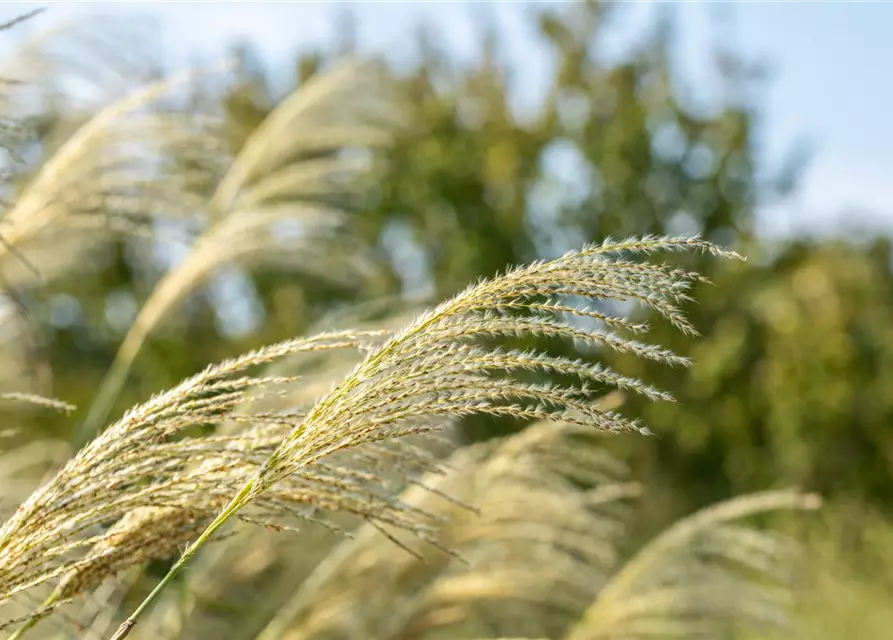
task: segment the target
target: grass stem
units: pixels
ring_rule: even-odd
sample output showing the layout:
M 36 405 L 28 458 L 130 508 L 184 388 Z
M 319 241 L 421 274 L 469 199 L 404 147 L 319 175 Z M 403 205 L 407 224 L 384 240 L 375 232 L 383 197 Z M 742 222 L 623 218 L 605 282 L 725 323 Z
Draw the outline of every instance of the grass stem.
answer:
M 241 510 L 247 503 L 247 499 L 256 482 L 256 477 L 248 482 L 204 531 L 183 553 L 177 561 L 152 591 L 120 626 L 110 640 L 122 640 L 128 636 L 137 623 L 140 617 L 194 556 L 198 551 L 230 518 Z

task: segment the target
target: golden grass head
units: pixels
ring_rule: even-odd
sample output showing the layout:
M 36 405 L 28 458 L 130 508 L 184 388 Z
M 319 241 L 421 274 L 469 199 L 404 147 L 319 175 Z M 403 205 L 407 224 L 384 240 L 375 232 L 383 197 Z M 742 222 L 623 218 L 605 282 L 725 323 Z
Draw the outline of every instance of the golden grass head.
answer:
M 215 179 L 209 204 L 193 207 L 202 212 L 201 231 L 184 262 L 161 278 L 131 326 L 80 430 L 83 441 L 94 434 L 105 421 L 135 359 L 146 339 L 178 304 L 227 265 L 252 269 L 260 265 L 285 267 L 306 277 L 324 279 L 345 288 L 375 289 L 383 278 L 376 254 L 349 223 L 368 163 L 351 158 L 349 151 L 370 151 L 387 142 L 394 127 L 394 104 L 388 100 L 382 77 L 370 65 L 350 60 L 310 79 L 277 106 L 250 135 L 237 155 Z
M 654 310 L 686 334 L 698 334 L 677 305 L 688 299 L 687 289 L 702 276 L 669 266 L 629 261 L 625 256 L 659 251 L 704 250 L 725 257 L 740 257 L 699 239 L 648 237 L 586 247 L 551 261 L 534 263 L 471 287 L 416 320 L 365 359 L 343 382 L 321 399 L 266 464 L 252 492 L 256 496 L 303 465 L 359 443 L 428 430 L 424 423 L 431 418 L 479 413 L 533 420 L 552 419 L 608 431 L 648 433 L 637 423 L 611 411 L 598 409 L 590 400 L 611 389 L 639 393 L 652 400 L 673 401 L 670 394 L 598 364 L 539 351 L 505 350 L 486 344 L 487 338 L 541 336 L 571 341 L 580 346 L 632 353 L 639 357 L 672 365 L 688 365 L 688 360 L 658 346 L 643 343 L 609 329 L 642 334 L 648 326 L 589 307 L 565 302 L 569 298 L 634 301 Z M 537 375 L 541 378 L 560 376 L 572 380 L 567 385 L 534 381 Z
M 776 532 L 749 527 L 740 522 L 746 518 L 781 510 L 816 510 L 822 502 L 818 496 L 790 490 L 781 490 L 745 495 L 713 505 L 675 523 L 645 546 L 617 572 L 567 636 L 569 640 L 599 640 L 621 636 L 630 638 L 663 637 L 717 637 L 732 630 L 763 630 L 789 627 L 793 601 L 792 572 L 801 549 L 797 542 Z

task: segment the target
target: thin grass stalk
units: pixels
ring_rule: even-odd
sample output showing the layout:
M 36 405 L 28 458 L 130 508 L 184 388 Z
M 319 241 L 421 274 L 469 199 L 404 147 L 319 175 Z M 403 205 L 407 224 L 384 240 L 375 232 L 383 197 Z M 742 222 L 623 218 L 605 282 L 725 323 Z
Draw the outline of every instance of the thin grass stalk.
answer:
M 210 524 L 194 543 L 190 544 L 184 552 L 167 573 L 151 592 L 116 631 L 110 640 L 122 640 L 128 636 L 143 613 L 191 560 L 202 546 L 225 524 L 246 505 L 257 481 L 253 478 L 247 482 L 243 488 Z

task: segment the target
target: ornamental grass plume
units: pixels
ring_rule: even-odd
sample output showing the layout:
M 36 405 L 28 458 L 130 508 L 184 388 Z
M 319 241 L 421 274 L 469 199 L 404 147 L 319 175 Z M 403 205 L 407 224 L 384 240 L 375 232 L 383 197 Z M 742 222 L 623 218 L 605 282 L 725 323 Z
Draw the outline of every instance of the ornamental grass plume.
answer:
M 245 411 L 238 416 L 231 413 L 247 399 L 277 392 L 275 388 L 296 382 L 291 378 L 244 375 L 248 369 L 295 353 L 359 347 L 376 332 L 337 332 L 276 344 L 209 368 L 132 410 L 76 455 L 49 482 L 32 494 L 0 529 L 0 602 L 47 584 L 56 584 L 50 600 L 53 608 L 128 567 L 150 558 L 166 557 L 199 532 L 247 478 L 255 473 L 286 434 L 295 415 Z M 339 509 L 400 526 L 417 527 L 423 537 L 424 514 L 404 513 L 377 484 L 374 476 L 360 469 L 340 466 L 335 458 L 298 473 L 265 497 L 246 518 L 268 522 L 274 517 L 294 515 L 312 517 L 317 509 Z M 195 438 L 195 431 L 228 420 L 241 420 L 251 425 L 246 431 L 229 436 Z M 36 614 L 49 612 L 50 602 Z
M 443 429 L 444 421 L 473 413 L 552 421 L 608 432 L 649 433 L 646 427 L 591 401 L 611 388 L 641 394 L 653 400 L 673 400 L 667 393 L 593 363 L 538 351 L 507 350 L 494 345 L 494 338 L 538 335 L 572 340 L 587 347 L 615 349 L 672 365 L 686 365 L 687 360 L 659 347 L 642 343 L 618 332 L 644 333 L 646 325 L 574 302 L 579 297 L 639 301 L 688 334 L 696 333 L 679 309 L 691 283 L 704 278 L 670 266 L 629 261 L 630 255 L 661 250 L 705 250 L 728 258 L 736 255 L 694 238 L 647 238 L 587 247 L 552 261 L 535 263 L 474 286 L 422 316 L 398 333 L 378 330 L 332 332 L 281 343 L 214 366 L 132 410 L 81 451 L 48 483 L 34 493 L 0 529 L 0 600 L 52 585 L 52 593 L 27 624 L 134 564 L 173 553 L 182 542 L 195 540 L 116 637 L 127 636 L 137 617 L 187 561 L 233 517 L 280 526 L 291 516 L 314 518 L 318 509 L 354 513 L 409 550 L 392 531 L 405 531 L 439 549 L 438 515 L 403 503 L 379 481 L 382 459 L 411 474 L 435 468 L 437 461 L 397 438 Z M 245 375 L 246 369 L 299 353 L 325 352 L 348 348 L 366 349 L 368 355 L 339 383 L 306 410 L 272 411 L 260 408 L 265 394 L 275 394 L 298 383 L 292 376 Z M 248 427 L 197 438 L 203 427 L 241 422 Z M 536 375 L 555 377 L 561 382 L 545 383 Z
M 326 512 L 319 515 L 323 520 L 290 531 L 290 535 L 278 535 L 276 531 L 240 531 L 217 543 L 193 563 L 185 577 L 184 589 L 166 593 L 139 630 L 143 636 L 184 637 L 249 637 L 266 622 L 276 609 L 313 569 L 316 559 L 347 536 L 351 537 L 362 520 L 342 512 Z M 353 451 L 349 458 L 342 457 L 342 463 L 374 474 L 383 491 L 396 497 L 409 484 L 417 485 L 423 473 L 440 473 L 443 456 L 459 445 L 457 432 L 446 424 L 442 432 L 364 446 Z M 264 376 L 300 378 L 300 383 L 284 386 L 281 393 L 260 398 L 249 397 L 252 411 L 270 413 L 309 409 L 313 402 L 350 372 L 363 355 L 354 350 L 316 352 L 281 358 L 264 369 Z M 380 299 L 346 307 L 325 315 L 314 325 L 336 330 L 352 327 L 356 330 L 377 333 L 367 349 L 384 340 L 418 314 L 417 305 L 390 299 Z M 217 434 L 236 434 L 250 426 L 236 416 L 217 427 Z M 222 618 L 214 607 L 204 604 L 225 601 L 242 611 L 240 615 Z
M 202 444 L 200 453 L 182 443 L 172 457 L 195 456 L 192 462 L 180 466 L 181 473 L 205 472 L 190 488 L 198 496 L 187 505 L 167 506 L 138 507 L 124 514 L 103 533 L 78 564 L 60 578 L 52 599 L 58 604 L 89 593 L 122 571 L 150 560 L 167 558 L 200 533 L 221 506 L 219 495 L 232 495 L 280 441 L 277 431 L 286 432 L 290 423 L 317 395 L 320 383 L 332 384 L 344 375 L 344 361 L 360 358 L 343 347 L 368 348 L 393 333 L 381 325 L 393 324 L 395 319 L 387 316 L 384 322 L 360 322 L 361 329 L 320 335 L 303 346 L 283 350 L 268 365 L 246 358 L 246 366 L 264 365 L 256 385 L 246 384 L 242 395 L 227 399 L 233 410 L 218 417 L 217 436 L 231 436 L 191 442 Z M 390 509 L 387 502 L 399 492 L 400 483 L 435 469 L 438 456 L 426 442 L 401 441 L 369 445 L 346 456 L 335 457 L 295 478 L 277 494 L 283 508 L 288 507 L 302 518 L 338 532 L 351 525 L 350 518 L 332 521 L 333 506 L 345 515 L 386 519 Z M 299 374 L 309 371 L 297 356 L 305 356 L 314 375 L 306 385 Z M 281 528 L 268 514 L 254 514 L 270 527 Z M 198 417 L 185 411 L 184 427 Z M 321 485 L 336 482 L 337 496 Z M 276 385 L 274 394 L 260 382 L 265 380 Z M 184 383 L 186 394 L 194 393 L 195 384 Z M 331 336 L 357 339 L 335 343 Z M 164 473 L 143 480 L 160 480 Z M 82 624 L 86 614 L 76 614 Z M 242 457 L 235 465 L 233 455 Z M 130 461 L 137 464 L 139 455 Z M 115 487 L 109 497 L 114 499 Z
M 174 104 L 183 97 L 181 90 L 206 71 L 191 71 L 160 79 L 149 61 L 155 35 L 144 22 L 142 34 L 132 24 L 94 18 L 60 22 L 25 39 L 7 56 L 2 67 L 4 115 L 3 135 L 12 136 L 14 144 L 2 143 L 10 151 L 8 161 L 3 163 L 9 174 L 3 199 L 10 201 L 0 218 L 0 277 L 5 288 L 33 286 L 79 265 L 86 250 L 122 234 L 144 234 L 156 219 L 192 216 L 203 204 L 191 186 L 221 156 L 222 140 L 211 119 L 193 104 L 188 111 Z M 46 130 L 39 143 L 44 157 L 35 169 L 15 153 L 37 124 Z M 196 160 L 188 167 L 171 165 L 168 161 L 173 154 Z
M 334 454 L 367 444 L 435 430 L 434 420 L 478 413 L 527 419 L 560 421 L 613 433 L 650 433 L 647 428 L 613 411 L 600 409 L 590 401 L 603 390 L 617 389 L 638 393 L 652 400 L 672 400 L 672 395 L 600 365 L 540 351 L 504 350 L 483 341 L 494 337 L 535 335 L 567 339 L 589 347 L 613 349 L 671 365 L 686 365 L 688 360 L 664 349 L 606 330 L 577 327 L 567 319 L 597 321 L 605 327 L 641 333 L 648 329 L 642 324 L 563 300 L 569 297 L 636 301 L 657 312 L 683 333 L 697 334 L 680 309 L 692 282 L 704 280 L 700 275 L 667 265 L 630 261 L 628 256 L 659 251 L 701 250 L 723 257 L 740 257 L 697 238 L 648 237 L 588 246 L 551 261 L 533 263 L 473 286 L 422 316 L 370 353 L 343 381 L 328 392 L 290 430 L 270 456 L 182 556 L 115 635 L 116 640 L 127 636 L 139 617 L 202 546 L 243 509 L 265 497 L 277 484 Z M 535 374 L 557 376 L 571 380 L 560 384 L 537 381 Z
M 185 260 L 160 280 L 142 307 L 119 348 L 77 436 L 82 444 L 102 425 L 125 382 L 134 359 L 153 330 L 177 304 L 226 265 L 252 267 L 261 264 L 285 264 L 298 273 L 352 287 L 367 288 L 380 274 L 371 251 L 348 224 L 349 210 L 366 163 L 350 151 L 373 149 L 388 140 L 393 118 L 381 77 L 371 65 L 349 60 L 313 77 L 277 106 L 249 137 L 212 193 L 203 232 L 199 235 Z
M 402 556 L 406 551 L 392 540 L 417 540 L 418 534 L 380 522 L 364 524 L 367 520 L 348 513 L 322 511 L 306 526 L 286 527 L 289 534 L 283 535 L 277 528 L 267 527 L 264 531 L 241 529 L 214 544 L 191 565 L 181 589 L 167 591 L 136 631 L 136 637 L 192 638 L 203 637 L 253 638 L 277 610 L 314 570 L 317 563 L 341 541 L 354 539 L 362 529 L 357 527 L 356 522 L 378 532 L 383 529 L 388 535 L 379 534 L 387 546 L 394 546 Z M 341 457 L 341 465 L 373 475 L 386 493 L 393 496 L 396 503 L 431 515 L 433 542 L 442 543 L 440 530 L 448 524 L 442 511 L 407 502 L 400 489 L 407 486 L 426 487 L 423 491 L 436 491 L 424 474 L 436 479 L 451 471 L 443 465 L 441 451 L 450 447 L 448 443 L 424 435 L 392 442 L 358 447 L 350 458 Z M 221 604 L 235 615 L 220 616 Z
M 615 256 L 619 254 L 649 253 L 661 250 L 706 250 L 725 257 L 737 256 L 702 240 L 688 238 L 648 237 L 586 247 L 550 261 L 533 263 L 471 287 L 423 315 L 372 353 L 342 382 L 316 403 L 307 417 L 294 428 L 244 493 L 245 504 L 306 464 L 347 447 L 425 430 L 425 418 L 482 413 L 520 418 L 558 420 L 615 433 L 626 432 L 648 433 L 647 428 L 612 411 L 601 411 L 586 400 L 613 388 L 640 394 L 652 400 L 673 401 L 671 394 L 597 364 L 538 351 L 505 350 L 487 345 L 482 339 L 497 336 L 543 336 L 571 340 L 580 345 L 617 350 L 670 365 L 688 365 L 688 360 L 665 349 L 607 331 L 573 326 L 566 318 L 598 320 L 602 325 L 642 333 L 647 327 L 624 318 L 555 300 L 559 296 L 637 301 L 653 309 L 686 334 L 698 334 L 676 305 L 689 297 L 685 294 L 693 280 L 704 280 L 700 275 L 665 265 L 632 262 Z M 524 379 L 523 372 L 573 377 L 577 380 L 561 386 Z

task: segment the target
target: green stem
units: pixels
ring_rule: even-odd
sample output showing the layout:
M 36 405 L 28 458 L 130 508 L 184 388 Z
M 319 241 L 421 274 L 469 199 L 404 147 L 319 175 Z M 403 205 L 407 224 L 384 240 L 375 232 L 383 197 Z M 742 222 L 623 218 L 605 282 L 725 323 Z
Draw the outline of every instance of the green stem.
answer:
M 18 640 L 23 637 L 25 633 L 36 625 L 39 620 L 49 613 L 52 607 L 58 600 L 61 594 L 61 588 L 57 587 L 45 601 L 40 606 L 36 613 L 31 617 L 19 628 L 10 636 L 8 640 Z
M 110 640 L 122 640 L 128 636 L 137 623 L 138 619 L 162 592 L 165 588 L 180 572 L 198 551 L 230 518 L 241 510 L 248 503 L 247 499 L 257 480 L 253 478 L 243 486 L 239 492 L 215 519 L 208 526 L 204 531 L 185 551 L 164 577 L 155 587 L 152 591 L 121 625 Z

